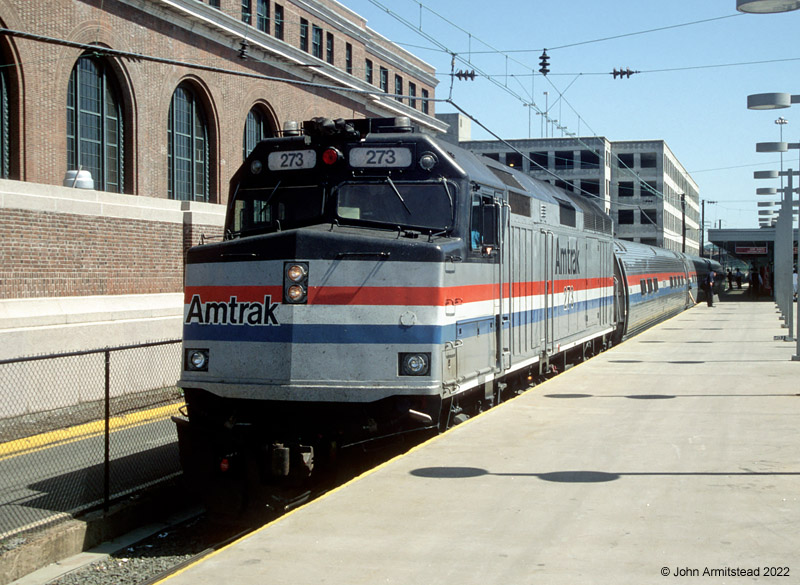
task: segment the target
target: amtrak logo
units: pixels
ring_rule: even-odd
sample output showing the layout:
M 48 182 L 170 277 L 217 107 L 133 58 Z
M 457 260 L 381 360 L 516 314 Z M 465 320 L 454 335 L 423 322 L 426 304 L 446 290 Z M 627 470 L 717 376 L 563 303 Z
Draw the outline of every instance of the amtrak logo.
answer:
M 259 302 L 238 302 L 236 296 L 231 296 L 228 302 L 201 302 L 200 295 L 196 294 L 192 297 L 184 322 L 185 324 L 216 325 L 238 325 L 265 326 L 280 325 L 274 313 L 280 303 L 273 303 L 270 295 L 265 295 L 263 303 Z
M 571 275 L 580 273 L 580 266 L 579 251 L 576 242 L 574 248 L 569 248 L 569 241 L 567 246 L 562 248 L 558 239 L 556 241 L 555 274 L 564 274 Z

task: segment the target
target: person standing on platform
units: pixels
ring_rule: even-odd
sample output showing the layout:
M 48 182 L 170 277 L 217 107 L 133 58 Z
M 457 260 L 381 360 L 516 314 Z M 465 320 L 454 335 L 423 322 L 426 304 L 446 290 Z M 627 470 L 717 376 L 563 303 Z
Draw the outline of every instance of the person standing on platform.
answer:
M 757 269 L 753 266 L 750 271 L 750 275 L 749 293 L 757 299 L 760 293 L 759 286 L 761 277 Z
M 793 277 L 793 300 L 796 301 L 798 300 L 798 276 L 797 267 L 794 267 L 793 272 L 792 279 Z
M 714 282 L 716 274 L 713 270 L 709 270 L 708 274 L 706 276 L 703 284 L 703 288 L 706 296 L 707 303 L 709 307 L 713 307 L 713 292 Z

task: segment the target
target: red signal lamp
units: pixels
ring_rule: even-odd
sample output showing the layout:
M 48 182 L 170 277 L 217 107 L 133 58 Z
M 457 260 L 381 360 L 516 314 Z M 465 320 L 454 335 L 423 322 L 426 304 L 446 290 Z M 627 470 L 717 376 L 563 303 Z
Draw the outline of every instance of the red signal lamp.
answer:
M 343 156 L 341 152 L 335 148 L 332 147 L 325 150 L 322 155 L 322 159 L 324 164 L 328 165 L 332 165 L 337 163 Z

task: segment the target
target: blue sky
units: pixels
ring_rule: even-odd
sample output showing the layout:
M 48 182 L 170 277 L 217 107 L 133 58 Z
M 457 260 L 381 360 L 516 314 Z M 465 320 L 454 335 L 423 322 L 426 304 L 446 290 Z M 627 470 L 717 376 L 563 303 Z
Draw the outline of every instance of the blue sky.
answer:
M 368 26 L 435 66 L 439 81 L 436 98 L 451 97 L 455 103 L 505 139 L 542 136 L 541 117 L 524 105 L 533 101 L 540 112 L 546 109 L 568 131 L 582 136 L 601 135 L 612 141 L 663 139 L 699 185 L 701 199 L 718 203 L 706 205 L 706 225 L 748 229 L 758 226 L 757 202 L 774 199 L 754 194 L 757 187 L 780 187 L 776 180 L 754 180 L 753 171 L 780 168 L 780 155 L 756 153 L 755 142 L 779 141 L 780 128 L 774 121 L 781 116 L 790 122 L 783 127 L 785 142 L 800 142 L 800 104 L 784 110 L 756 111 L 746 109 L 747 94 L 771 92 L 800 93 L 800 11 L 771 15 L 737 13 L 735 0 L 494 0 L 339 0 L 368 21 Z M 451 88 L 451 51 L 458 54 L 454 70 L 474 69 L 493 78 L 479 75 L 474 81 L 454 81 Z M 550 57 L 550 74 L 545 78 L 538 74 L 540 54 L 545 47 Z M 800 150 L 784 154 L 784 167 L 799 168 Z M 642 72 L 620 80 L 610 74 L 613 69 L 628 68 Z M 473 123 L 472 139 L 493 138 Z M 456 112 L 450 104 L 436 103 L 437 112 Z

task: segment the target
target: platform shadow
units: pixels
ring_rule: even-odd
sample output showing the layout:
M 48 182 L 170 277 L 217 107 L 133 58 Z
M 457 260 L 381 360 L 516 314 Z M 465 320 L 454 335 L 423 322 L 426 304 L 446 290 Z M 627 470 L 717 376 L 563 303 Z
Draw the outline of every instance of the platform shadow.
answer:
M 533 477 L 543 481 L 563 483 L 603 483 L 617 480 L 624 477 L 649 477 L 688 476 L 727 477 L 790 476 L 800 476 L 800 472 L 765 472 L 747 471 L 725 472 L 631 472 L 614 473 L 590 470 L 571 470 L 537 473 L 494 473 L 482 468 L 451 466 L 419 468 L 412 470 L 410 474 L 417 477 L 439 479 L 465 479 L 490 475 L 500 477 Z
M 781 393 L 751 394 L 733 394 L 729 393 L 707 394 L 691 394 L 677 395 L 655 394 L 623 395 L 596 395 L 581 393 L 556 393 L 541 395 L 546 398 L 563 399 L 594 398 L 624 398 L 640 400 L 656 400 L 680 398 L 698 398 L 721 397 L 752 397 L 756 398 L 773 397 L 799 397 L 800 393 Z

